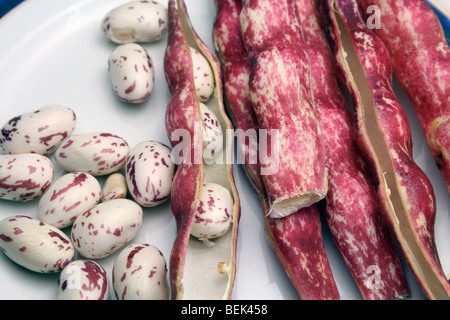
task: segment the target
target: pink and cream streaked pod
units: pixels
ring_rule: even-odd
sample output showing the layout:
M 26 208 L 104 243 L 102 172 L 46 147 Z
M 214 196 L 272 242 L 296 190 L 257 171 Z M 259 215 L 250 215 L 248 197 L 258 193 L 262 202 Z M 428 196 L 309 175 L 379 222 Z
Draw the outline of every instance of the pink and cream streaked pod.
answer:
M 274 160 L 278 161 L 277 171 L 262 176 L 269 201 L 269 215 L 276 218 L 286 216 L 323 199 L 328 191 L 324 146 L 321 128 L 315 113 L 313 98 L 311 94 L 310 71 L 308 57 L 304 48 L 299 24 L 296 15 L 293 1 L 259 1 L 248 0 L 243 2 L 243 7 L 240 17 L 242 35 L 252 67 L 249 81 L 250 97 L 260 128 L 267 130 L 268 154 L 273 153 L 271 140 L 275 131 L 278 142 L 276 145 L 278 157 Z M 261 169 L 268 165 L 261 160 Z
M 6 154 L 10 154 L 33 153 L 47 155 L 53 152 L 65 139 L 71 135 L 76 125 L 76 114 L 72 109 L 59 105 L 46 105 L 38 109 L 14 117 L 4 124 L 0 130 L 0 146 Z
M 389 51 L 394 72 L 399 83 L 411 102 L 417 115 L 427 142 L 437 164 L 446 183 L 448 192 L 450 193 L 450 88 L 450 50 L 440 20 L 426 1 L 402 0 L 359 0 L 363 12 L 376 13 L 370 10 L 376 8 L 377 15 L 381 18 L 379 27 L 372 29 L 381 38 Z
M 312 87 L 317 115 L 322 128 L 326 146 L 329 191 L 325 199 L 325 216 L 333 239 L 357 285 L 363 298 L 367 300 L 382 300 L 403 298 L 410 293 L 391 234 L 381 216 L 377 203 L 376 190 L 370 173 L 353 138 L 351 114 L 336 77 L 336 69 L 331 50 L 320 20 L 315 0 L 297 0 L 298 13 L 304 32 L 305 48 L 310 58 L 313 83 Z
M 236 252 L 239 220 L 240 216 L 240 203 L 232 172 L 233 146 L 233 135 L 232 124 L 225 112 L 223 101 L 221 66 L 213 51 L 207 47 L 194 30 L 189 19 L 187 8 L 183 1 L 169 0 L 169 36 L 164 61 L 165 76 L 171 92 L 171 97 L 166 110 L 166 130 L 174 150 L 178 150 L 177 145 L 187 142 L 179 140 L 178 131 L 187 132 L 190 140 L 186 148 L 182 148 L 178 167 L 174 177 L 171 196 L 171 206 L 177 225 L 177 234 L 170 257 L 170 283 L 172 299 L 231 299 L 236 270 Z M 207 60 L 214 79 L 214 93 L 208 100 L 202 102 L 217 119 L 223 138 L 223 146 L 212 161 L 203 157 L 203 119 L 194 79 L 195 61 L 192 56 L 190 48 L 194 48 Z M 227 213 L 231 218 L 229 229 L 219 237 L 205 241 L 192 235 L 191 228 L 196 221 L 201 221 L 203 208 L 214 208 L 214 206 L 202 206 L 201 197 L 204 185 L 210 183 L 220 185 L 229 193 L 232 203 Z
M 51 273 L 60 272 L 67 265 L 71 262 L 74 257 L 75 251 L 70 239 L 59 229 L 29 216 L 17 215 L 3 219 L 0 223 L 0 248 L 11 260 L 25 268 L 40 273 Z
M 434 237 L 434 227 L 436 212 L 435 194 L 429 179 L 415 162 L 412 156 L 412 139 L 408 120 L 392 89 L 392 70 L 389 53 L 382 41 L 366 24 L 356 0 L 327 0 L 322 2 L 324 20 L 328 25 L 332 45 L 333 45 L 340 78 L 351 94 L 355 110 L 354 123 L 356 141 L 371 170 L 376 181 L 378 199 L 382 213 L 395 236 L 407 262 L 426 296 L 430 299 L 449 299 L 450 286 L 441 267 Z
M 325 250 L 322 235 L 321 220 L 316 205 L 312 205 L 288 216 L 281 218 L 272 218 L 268 216 L 269 206 L 261 173 L 260 162 L 253 160 L 259 156 L 253 152 L 258 149 L 257 140 L 253 139 L 246 139 L 245 133 L 237 136 L 239 149 L 245 161 L 244 166 L 247 175 L 261 201 L 265 231 L 268 239 L 299 295 L 303 299 L 314 300 L 339 299 L 340 297 Z M 242 7 L 242 0 L 216 0 L 217 11 L 216 20 L 214 26 L 214 42 L 224 70 L 224 88 L 226 105 L 233 119 L 236 130 L 244 133 L 259 129 L 257 119 L 249 95 L 250 64 L 241 34 L 239 17 Z
M 84 259 L 80 259 L 71 262 L 63 269 L 58 280 L 58 289 L 56 297 L 57 300 L 108 300 L 109 296 L 109 290 L 110 286 L 107 272 L 100 264 L 92 260 Z
M 29 201 L 38 198 L 47 191 L 54 179 L 54 167 L 52 161 L 45 156 L 39 154 L 29 153 L 24 154 L 6 155 L 0 155 L 0 199 L 16 201 Z

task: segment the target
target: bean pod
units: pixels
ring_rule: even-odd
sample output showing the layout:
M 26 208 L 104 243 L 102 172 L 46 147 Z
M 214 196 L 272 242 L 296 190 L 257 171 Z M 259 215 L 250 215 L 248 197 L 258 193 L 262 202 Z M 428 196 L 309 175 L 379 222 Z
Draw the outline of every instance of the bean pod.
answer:
M 171 295 L 173 299 L 230 299 L 235 279 L 237 233 L 240 214 L 240 204 L 232 173 L 233 137 L 231 132 L 232 124 L 225 112 L 223 101 L 221 66 L 215 55 L 197 35 L 190 22 L 186 7 L 183 1 L 169 0 L 169 36 L 164 61 L 165 74 L 171 93 L 171 97 L 166 110 L 166 130 L 172 145 L 173 153 L 181 158 L 177 160 L 178 167 L 173 181 L 171 197 L 171 206 L 177 225 L 177 234 L 170 257 L 170 277 Z M 229 229 L 225 234 L 206 243 L 191 236 L 191 229 L 194 222 L 204 183 L 217 183 L 229 191 L 232 201 L 232 221 Z M 212 162 L 204 163 L 203 146 L 202 129 L 204 125 L 200 110 L 200 101 L 196 93 L 196 85 L 194 79 L 195 62 L 192 58 L 190 48 L 195 48 L 208 62 L 214 77 L 214 93 L 205 104 L 217 118 L 222 130 L 223 138 L 222 150 Z M 218 269 L 215 265 L 224 267 Z
M 334 62 L 325 33 L 322 29 L 318 11 L 313 0 L 298 1 L 297 6 L 300 20 L 303 26 L 305 41 L 305 48 L 310 56 L 316 112 L 321 125 L 326 143 L 327 166 L 329 174 L 329 190 L 325 200 L 325 216 L 333 239 L 356 283 L 364 300 L 382 300 L 403 298 L 409 294 L 409 289 L 389 231 L 381 216 L 377 203 L 376 192 L 370 173 L 353 139 L 351 116 L 346 102 L 337 81 Z
M 262 176 L 269 201 L 269 215 L 276 218 L 286 216 L 319 201 L 325 197 L 328 187 L 324 145 L 321 128 L 315 113 L 314 103 L 311 90 L 309 59 L 304 49 L 300 26 L 296 14 L 295 1 L 267 1 L 255 0 L 244 2 L 240 17 L 242 37 L 251 63 L 249 90 L 250 99 L 256 115 L 260 129 L 267 133 L 267 141 L 259 145 L 266 150 L 266 156 L 260 158 Z
M 377 195 L 383 215 L 395 236 L 406 259 L 423 291 L 429 299 L 450 299 L 450 287 L 441 266 L 434 238 L 434 226 L 436 211 L 435 194 L 429 179 L 412 158 L 412 139 L 408 120 L 405 112 L 395 96 L 392 87 L 392 70 L 389 53 L 382 41 L 366 24 L 356 1 L 343 1 L 337 0 L 324 2 L 322 12 L 330 33 L 340 79 L 352 95 L 355 112 L 354 123 L 356 140 L 361 151 L 369 165 L 378 186 Z
M 82 172 L 75 172 L 66 174 L 57 179 L 43 195 L 39 200 L 38 212 L 40 220 L 58 228 L 64 228 L 72 225 L 75 219 L 82 213 L 99 202 L 101 193 L 101 186 L 95 177 L 89 174 Z
M 239 19 L 239 15 L 242 9 L 242 0 L 231 1 L 225 0 L 218 0 L 217 5 L 217 13 L 214 28 L 214 39 L 218 55 L 221 60 L 224 70 L 224 77 L 225 99 L 237 129 L 240 133 L 237 138 L 239 148 L 245 161 L 244 167 L 248 177 L 262 203 L 264 227 L 267 237 L 271 245 L 301 298 L 311 300 L 339 299 L 339 294 L 328 259 L 323 242 L 321 221 L 318 209 L 315 204 L 282 218 L 272 218 L 268 216 L 269 206 L 261 173 L 261 164 L 259 160 L 258 135 L 251 135 L 259 129 L 258 121 L 249 96 L 250 64 L 241 35 L 241 27 Z
M 41 196 L 50 186 L 54 178 L 54 168 L 50 159 L 42 155 L 29 153 L 31 154 L 4 155 L 0 155 L 0 199 L 19 201 L 29 201 Z
M 450 195 L 450 114 L 448 110 L 450 103 L 449 93 L 450 89 L 450 51 L 444 31 L 437 15 L 426 1 L 416 1 L 406 0 L 394 1 L 390 0 L 381 2 L 377 0 L 372 1 L 358 1 L 369 22 L 374 20 L 369 13 L 373 13 L 372 8 L 377 7 L 379 16 L 384 20 L 379 27 L 372 29 L 382 39 L 390 54 L 393 70 L 400 85 L 408 97 L 416 113 L 431 152 L 447 186 L 447 190 Z
M 62 271 L 58 280 L 58 289 L 56 299 L 59 300 L 108 300 L 109 294 L 109 282 L 107 272 L 101 265 L 96 262 L 91 260 L 82 259 L 80 260 L 76 260 L 67 265 Z
M 114 289 L 117 299 L 122 300 L 168 300 L 167 268 L 165 258 L 157 247 L 147 244 L 132 244 L 123 249 L 117 257 L 113 267 L 113 283 Z
M 142 225 L 143 219 L 143 213 L 142 209 L 138 204 L 131 200 L 125 199 L 116 199 L 98 204 L 92 207 L 77 217 L 71 229 L 71 238 L 75 248 L 83 257 L 90 259 L 98 259 L 108 256 L 116 251 L 132 240 L 136 237 Z
M 33 218 L 26 216 L 19 215 L 6 218 L 0 222 L 0 249 L 14 262 L 30 270 L 41 273 L 52 273 L 61 271 L 67 265 L 72 261 L 75 251 L 70 239 L 61 231 L 55 227 Z
M 62 145 L 55 151 L 55 160 L 65 170 L 71 172 L 86 172 L 96 176 L 103 176 L 118 171 L 125 163 L 130 149 L 128 143 L 122 138 L 114 134 L 102 132 L 95 132 L 73 135 L 64 141 Z
M 168 24 L 168 17 L 167 8 L 163 5 L 155 1 L 131 1 L 114 8 L 106 14 L 101 23 L 101 28 L 105 36 L 110 40 L 116 43 L 120 44 L 132 42 L 153 42 L 159 40 L 167 34 Z
M 32 112 L 21 114 L 11 119 L 1 127 L 0 146 L 6 154 L 34 153 L 44 155 L 52 153 L 65 139 L 71 135 L 76 125 L 76 115 L 72 109 L 58 105 L 47 105 Z

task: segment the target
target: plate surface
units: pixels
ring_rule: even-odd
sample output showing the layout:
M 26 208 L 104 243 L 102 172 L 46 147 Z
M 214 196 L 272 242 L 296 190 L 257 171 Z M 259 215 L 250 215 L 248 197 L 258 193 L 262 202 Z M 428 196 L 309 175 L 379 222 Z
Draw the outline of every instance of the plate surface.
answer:
M 144 140 L 157 140 L 169 144 L 164 125 L 165 109 L 170 96 L 163 72 L 163 60 L 167 37 L 155 43 L 143 45 L 151 55 L 155 68 L 155 88 L 149 100 L 140 105 L 130 105 L 120 102 L 112 91 L 107 68 L 107 56 L 116 46 L 104 37 L 100 29 L 101 20 L 107 11 L 127 1 L 121 0 L 100 1 L 88 0 L 35 0 L 23 2 L 0 21 L 0 104 L 1 108 L 0 125 L 19 114 L 35 110 L 47 104 L 60 104 L 72 108 L 77 114 L 77 126 L 74 133 L 101 131 L 114 133 L 126 139 L 131 147 Z M 299 299 L 297 294 L 266 238 L 263 228 L 261 207 L 241 167 L 235 166 L 234 172 L 242 206 L 237 257 L 237 275 L 232 299 Z M 450 251 L 448 247 L 450 231 L 449 200 L 444 183 L 425 142 L 420 126 L 407 98 L 395 82 L 395 89 L 408 114 L 413 135 L 415 159 L 431 180 L 435 189 L 438 209 L 436 220 L 436 242 L 445 274 L 450 274 Z M 55 299 L 59 274 L 40 274 L 29 271 L 16 264 L 0 253 L 0 299 Z M 170 202 L 157 207 L 144 209 L 144 224 L 138 236 L 132 243 L 149 243 L 158 247 L 168 261 L 176 233 L 175 222 L 170 210 Z M 342 299 L 361 299 L 358 289 L 330 237 L 327 227 L 323 224 L 324 241 L 331 265 Z M 212 48 L 212 28 L 215 12 L 214 1 L 185 0 L 193 24 L 200 37 Z M 38 200 L 25 203 L 0 201 L 0 220 L 12 215 L 21 214 L 36 217 Z M 403 264 L 412 293 L 410 299 L 425 299 L 408 267 Z M 99 260 L 110 275 L 116 254 Z M 55 179 L 64 173 L 62 169 L 55 165 Z M 439 2 L 450 11 L 448 1 L 442 0 Z M 116 299 L 111 288 L 110 299 Z

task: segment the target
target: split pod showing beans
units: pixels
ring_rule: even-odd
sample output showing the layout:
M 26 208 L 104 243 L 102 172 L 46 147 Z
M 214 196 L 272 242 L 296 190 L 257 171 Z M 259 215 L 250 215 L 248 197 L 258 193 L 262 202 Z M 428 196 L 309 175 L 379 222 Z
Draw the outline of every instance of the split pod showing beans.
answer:
M 339 78 L 351 94 L 355 108 L 354 124 L 356 141 L 372 172 L 378 186 L 377 194 L 380 207 L 385 219 L 396 238 L 404 256 L 424 293 L 429 299 L 450 300 L 450 285 L 446 278 L 440 262 L 434 236 L 434 225 L 436 213 L 436 202 L 433 187 L 427 176 L 413 159 L 411 131 L 406 113 L 395 96 L 392 87 L 392 67 L 389 52 L 381 39 L 366 24 L 356 0 L 347 1 L 335 0 L 322 1 L 321 11 L 330 34 L 331 43 L 334 49 Z
M 178 166 L 173 181 L 171 197 L 171 208 L 177 224 L 177 234 L 170 257 L 170 283 L 172 299 L 230 299 L 234 283 L 236 268 L 236 252 L 240 204 L 232 173 L 233 135 L 232 124 L 225 112 L 223 101 L 221 66 L 215 55 L 198 36 L 192 26 L 184 2 L 172 0 L 169 3 L 169 36 L 164 61 L 165 76 L 172 94 L 166 110 L 166 130 L 172 145 L 172 154 Z M 208 65 L 202 64 L 204 79 L 196 79 L 197 64 L 205 58 Z M 196 90 L 202 85 L 213 89 L 211 95 L 205 90 Z

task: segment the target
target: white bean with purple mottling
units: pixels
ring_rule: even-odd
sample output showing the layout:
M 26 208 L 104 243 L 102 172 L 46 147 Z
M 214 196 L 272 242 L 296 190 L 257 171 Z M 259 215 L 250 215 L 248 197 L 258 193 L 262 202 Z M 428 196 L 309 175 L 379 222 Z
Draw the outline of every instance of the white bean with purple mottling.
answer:
M 50 159 L 43 155 L 27 153 L 29 154 L 4 155 L 0 155 L 0 199 L 19 201 L 29 201 L 41 196 L 50 186 L 54 178 L 54 168 Z
M 108 12 L 103 19 L 101 24 L 101 28 L 105 36 L 112 41 L 119 44 L 134 42 L 152 42 L 160 39 L 165 36 L 168 30 L 168 9 L 163 5 L 155 1 L 131 1 L 117 7 Z
M 71 234 L 71 238 L 75 248 L 82 256 L 92 259 L 97 259 L 105 257 L 115 252 L 127 243 L 135 238 L 141 229 L 143 221 L 143 209 L 135 202 L 128 199 L 114 199 L 95 205 L 77 217 L 72 227 Z
M 203 158 L 207 164 L 208 163 L 219 155 L 223 149 L 223 135 L 222 128 L 217 117 L 205 104 L 200 102 L 200 110 L 202 117 L 202 132 L 203 154 Z
M 192 226 L 191 230 L 191 234 L 201 240 L 207 240 L 220 237 L 226 233 L 230 227 L 233 219 L 233 208 L 234 202 L 229 191 L 224 187 L 215 183 L 205 183 L 201 189 L 200 194 L 199 202 Z
M 129 191 L 136 202 L 145 207 L 152 207 L 164 202 L 170 197 L 173 179 L 175 171 L 175 165 L 171 158 L 171 150 L 168 146 L 156 141 L 143 141 L 131 149 L 125 166 L 126 172 L 126 179 Z
M 40 220 L 58 228 L 64 228 L 72 225 L 75 219 L 82 213 L 99 202 L 101 194 L 101 187 L 97 179 L 93 176 L 87 173 L 81 172 L 68 173 L 58 178 L 43 195 L 39 200 L 38 211 Z
M 101 201 L 105 202 L 105 201 L 122 198 L 126 198 L 128 189 L 125 176 L 119 172 L 115 172 L 107 177 L 103 186 L 101 193 Z
M 72 261 L 75 251 L 70 239 L 59 229 L 36 219 L 26 216 L 17 215 L 6 218 L 0 222 L 0 248 L 11 260 L 24 267 L 30 270 L 41 273 L 52 273 L 61 271 L 64 267 Z
M 72 109 L 58 105 L 47 105 L 32 112 L 25 113 L 12 118 L 1 127 L 0 146 L 6 154 L 35 153 L 43 155 L 49 154 L 55 150 L 62 142 L 65 139 L 71 135 L 76 125 L 76 115 Z
M 159 249 L 152 245 L 146 244 L 132 244 L 123 249 L 117 257 L 113 267 L 113 283 L 114 291 L 118 300 L 168 300 L 167 268 L 166 261 Z
M 81 259 L 72 262 L 63 269 L 58 280 L 58 290 L 56 298 L 58 300 L 108 300 L 109 294 L 109 282 L 107 272 L 101 265 L 94 261 L 85 259 Z
M 151 57 L 143 47 L 134 43 L 130 43 L 118 46 L 110 55 L 108 62 L 108 68 L 113 90 L 120 100 L 128 103 L 132 103 L 136 104 L 141 103 L 148 99 L 154 87 L 154 81 L 155 73 Z
M 114 134 L 103 132 L 95 132 L 93 133 L 88 133 L 73 135 L 64 141 L 55 153 L 55 160 L 62 168 L 70 172 L 86 172 L 96 176 L 106 175 L 117 171 L 125 164 L 126 158 L 130 150 L 128 143 L 122 138 Z
M 208 101 L 212 96 L 214 92 L 215 86 L 214 75 L 210 65 L 208 61 L 199 51 L 194 48 L 190 47 L 190 51 L 191 55 L 193 68 L 194 84 L 197 98 L 203 102 Z

